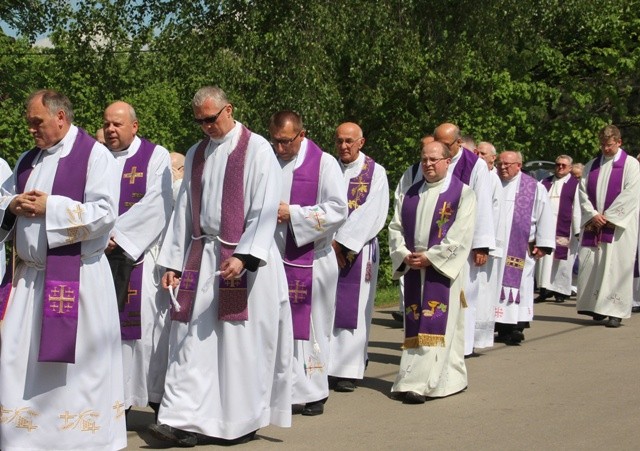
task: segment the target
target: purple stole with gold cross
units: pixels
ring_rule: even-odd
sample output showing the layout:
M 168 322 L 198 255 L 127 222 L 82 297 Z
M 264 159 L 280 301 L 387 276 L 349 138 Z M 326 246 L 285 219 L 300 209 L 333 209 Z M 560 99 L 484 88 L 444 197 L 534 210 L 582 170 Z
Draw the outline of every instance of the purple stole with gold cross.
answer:
M 515 197 L 507 254 L 505 257 L 505 265 L 501 290 L 500 302 L 507 300 L 507 304 L 520 303 L 520 287 L 525 264 L 526 255 L 529 249 L 529 237 L 531 226 L 531 218 L 536 192 L 537 181 L 532 177 L 524 173 L 520 173 L 519 187 Z
M 569 175 L 569 179 L 563 183 L 561 190 L 556 227 L 556 247 L 554 253 L 554 259 L 561 260 L 567 260 L 568 256 L 568 252 L 571 236 L 571 225 L 573 214 L 573 203 L 575 199 L 575 195 L 579 182 L 577 178 Z M 542 185 L 550 192 L 554 176 L 550 176 L 542 180 Z
M 404 300 L 405 312 L 405 339 L 403 348 L 415 348 L 421 346 L 445 346 L 445 335 L 448 317 L 448 311 L 450 296 L 451 280 L 439 272 L 431 265 L 424 269 L 425 273 L 424 287 L 421 287 L 421 270 L 411 269 L 404 275 L 405 291 Z M 450 177 L 447 189 L 439 194 L 430 226 L 428 248 L 440 244 L 455 221 L 464 184 L 457 177 Z M 412 252 L 416 252 L 415 241 L 415 228 L 423 225 L 416 225 L 417 210 L 420 199 L 420 190 L 425 181 L 420 181 L 412 186 L 407 192 L 403 201 L 401 215 L 405 241 L 407 248 Z
M 336 296 L 336 307 L 334 324 L 335 328 L 356 329 L 358 324 L 358 310 L 360 295 L 361 276 L 363 260 L 363 252 L 361 251 L 356 255 L 349 254 L 345 267 L 340 270 Z M 366 156 L 360 173 L 349 181 L 348 196 L 348 210 L 349 215 L 358 208 L 365 203 L 369 194 L 375 166 L 375 161 L 371 157 Z M 371 263 L 367 261 L 368 276 L 370 277 Z M 367 282 L 371 279 L 366 278 Z
M 171 310 L 171 320 L 189 323 L 197 291 L 202 257 L 204 246 L 200 218 L 202 195 L 202 179 L 205 162 L 205 152 L 210 139 L 203 139 L 194 153 L 191 176 L 191 196 L 192 240 L 186 256 L 186 263 L 183 269 L 178 293 L 176 300 L 180 308 Z M 228 158 L 225 173 L 221 211 L 221 252 L 220 261 L 224 261 L 226 255 L 231 256 L 244 228 L 244 200 L 243 175 L 246 152 L 251 132 L 242 125 L 238 143 Z M 231 297 L 228 290 L 219 290 L 219 299 L 218 318 L 222 320 L 237 320 L 248 319 L 246 272 L 241 278 L 230 281 L 220 280 L 220 288 L 232 288 Z
M 314 242 L 298 247 L 295 242 L 291 229 L 287 228 L 287 233 L 284 256 L 285 271 L 287 276 L 290 303 L 292 312 L 294 339 L 303 340 L 309 340 L 310 332 L 314 252 Z M 294 170 L 290 198 L 290 205 L 311 206 L 316 204 L 320 172 L 320 165 L 323 152 L 313 141 L 307 139 L 307 148 L 304 162 Z
M 156 145 L 140 137 L 141 143 L 136 153 L 132 156 L 126 159 L 122 173 L 118 215 L 126 213 L 134 205 L 142 199 L 146 192 L 148 165 Z M 141 300 L 144 254 L 131 272 L 128 290 L 128 297 L 123 310 L 120 314 L 121 340 L 136 340 L 141 338 Z
M 43 309 L 38 362 L 75 363 L 75 353 L 78 321 L 81 255 L 81 241 L 73 242 L 70 235 L 69 244 L 52 249 L 48 247 L 45 269 L 45 281 L 43 297 Z M 80 203 L 84 202 L 84 195 L 89 157 L 96 141 L 79 127 L 77 136 L 69 154 L 59 159 L 53 184 L 51 195 L 65 196 Z M 17 193 L 23 193 L 33 168 L 33 163 L 42 150 L 34 148 L 22 159 L 17 171 Z
M 620 149 L 621 154 L 617 161 L 613 161 L 605 198 L 603 211 L 607 210 L 622 190 L 624 170 L 627 154 L 623 149 Z M 589 226 L 585 227 L 582 238 L 582 246 L 589 247 L 597 247 L 600 242 L 609 243 L 613 243 L 615 228 L 613 224 L 608 223 L 597 231 Z M 597 211 L 597 185 L 603 157 L 601 156 L 594 160 L 587 179 L 587 195 L 594 209 Z

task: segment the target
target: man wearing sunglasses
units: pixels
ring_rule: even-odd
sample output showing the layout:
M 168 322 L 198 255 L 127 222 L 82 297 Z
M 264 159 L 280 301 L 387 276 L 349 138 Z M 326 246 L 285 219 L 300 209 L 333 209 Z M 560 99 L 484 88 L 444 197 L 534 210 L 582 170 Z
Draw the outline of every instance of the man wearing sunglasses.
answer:
M 572 158 L 567 155 L 561 155 L 556 158 L 554 175 L 544 179 L 540 182 L 547 189 L 556 226 L 556 247 L 553 253 L 545 256 L 538 260 L 536 270 L 536 278 L 539 290 L 539 295 L 533 303 L 543 302 L 555 295 L 555 303 L 562 303 L 571 295 L 572 287 L 572 270 L 578 248 L 578 238 L 580 227 L 580 207 L 577 188 L 579 183 L 578 179 L 572 176 Z
M 335 158 L 331 155 L 322 151 L 318 145 L 306 137 L 301 116 L 295 112 L 286 110 L 272 114 L 269 125 L 270 138 L 281 168 L 282 187 L 276 233 L 276 242 L 284 260 L 292 312 L 294 335 L 293 391 L 292 404 L 304 404 L 301 415 L 313 416 L 322 414 L 329 390 L 328 381 L 329 341 L 333 326 L 338 268 L 332 242 L 335 233 L 347 217 L 347 200 L 340 168 Z
M 156 438 L 184 447 L 205 443 L 231 445 L 251 441 L 258 429 L 271 424 L 289 428 L 291 422 L 291 366 L 293 338 L 285 272 L 274 239 L 281 188 L 280 173 L 277 161 L 267 140 L 251 131 L 233 118 L 233 108 L 222 88 L 208 86 L 197 91 L 192 101 L 194 117 L 205 136 L 203 140 L 191 147 L 186 154 L 184 178 L 158 261 L 167 269 L 161 284 L 172 294 L 171 325 L 169 340 L 169 357 L 164 394 L 156 424 L 150 425 L 150 431 Z

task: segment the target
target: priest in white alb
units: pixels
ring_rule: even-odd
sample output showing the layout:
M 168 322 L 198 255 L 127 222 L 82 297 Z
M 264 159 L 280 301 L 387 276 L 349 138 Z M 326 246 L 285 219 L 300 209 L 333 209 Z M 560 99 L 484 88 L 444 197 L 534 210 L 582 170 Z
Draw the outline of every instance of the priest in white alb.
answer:
M 606 319 L 605 326 L 615 328 L 620 327 L 622 319 L 630 317 L 632 308 L 634 267 L 638 236 L 638 200 L 640 196 L 640 170 L 638 161 L 621 148 L 622 140 L 620 131 L 615 125 L 604 126 L 599 133 L 599 140 L 602 153 L 585 165 L 579 189 L 582 218 L 582 230 L 579 253 L 579 265 L 577 307 L 578 313 L 588 315 L 598 322 Z
M 462 293 L 466 282 L 465 271 L 468 256 L 471 250 L 476 214 L 476 201 L 474 192 L 457 178 L 447 173 L 451 158 L 450 150 L 442 143 L 435 141 L 423 146 L 421 162 L 425 180 L 415 184 L 398 199 L 393 219 L 389 226 L 389 245 L 395 279 L 404 276 L 405 282 L 404 306 L 405 320 L 405 337 L 399 372 L 391 391 L 408 404 L 424 403 L 428 397 L 445 397 L 459 392 L 467 388 L 467 373 L 464 358 L 464 297 Z
M 41 90 L 32 94 L 27 103 L 26 121 L 37 146 L 19 157 L 13 176 L 3 185 L 0 201 L 1 240 L 13 239 L 18 260 L 12 284 L 2 286 L 0 293 L 2 318 L 0 364 L 0 449 L 5 450 L 114 450 L 126 447 L 126 437 L 121 346 L 116 296 L 107 260 L 104 253 L 115 219 L 119 185 L 116 163 L 106 148 L 81 129 L 72 125 L 73 110 L 67 97 L 53 90 Z

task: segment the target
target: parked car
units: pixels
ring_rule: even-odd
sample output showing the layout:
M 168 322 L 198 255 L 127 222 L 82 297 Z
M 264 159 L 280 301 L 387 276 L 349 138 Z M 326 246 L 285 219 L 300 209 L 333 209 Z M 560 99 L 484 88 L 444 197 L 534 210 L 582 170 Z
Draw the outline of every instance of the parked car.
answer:
M 554 174 L 555 170 L 555 163 L 550 161 L 540 160 L 536 160 L 532 161 L 529 161 L 523 164 L 522 171 L 534 177 L 539 181 L 549 176 Z

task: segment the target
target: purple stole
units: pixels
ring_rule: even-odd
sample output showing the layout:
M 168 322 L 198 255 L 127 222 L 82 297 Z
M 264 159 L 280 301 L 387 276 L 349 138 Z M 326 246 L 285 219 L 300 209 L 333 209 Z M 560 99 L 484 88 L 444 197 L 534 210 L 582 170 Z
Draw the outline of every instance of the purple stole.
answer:
M 569 175 L 569 180 L 564 183 L 561 189 L 560 199 L 557 218 L 556 231 L 556 247 L 554 253 L 554 259 L 561 260 L 567 260 L 568 256 L 568 252 L 571 236 L 571 225 L 573 214 L 573 204 L 575 197 L 575 193 L 579 183 L 578 179 Z M 551 176 L 544 179 L 541 183 L 549 192 L 551 188 L 554 176 Z
M 455 167 L 453 171 L 453 175 L 464 183 L 469 185 L 471 174 L 476 163 L 479 157 L 471 151 L 463 147 L 460 149 L 461 155 L 457 162 Z
M 74 242 L 54 249 L 48 248 L 45 269 L 45 283 L 43 297 L 43 308 L 40 343 L 38 361 L 43 362 L 75 363 L 75 352 L 78 320 L 81 255 L 81 242 Z M 83 203 L 88 164 L 92 149 L 96 141 L 83 130 L 78 127 L 78 133 L 70 153 L 65 157 L 59 159 L 53 184 L 51 195 L 59 195 Z M 33 148 L 21 161 L 17 171 L 17 193 L 23 193 L 27 182 L 33 169 L 33 162 L 42 150 Z
M 603 211 L 606 211 L 616 198 L 621 192 L 623 183 L 624 167 L 627 156 L 626 152 L 622 149 L 620 149 L 621 154 L 617 161 L 612 162 L 612 168 L 607 188 Z M 582 245 L 588 247 L 594 247 L 598 246 L 600 242 L 608 243 L 612 243 L 614 238 L 615 226 L 612 224 L 608 224 L 597 231 L 588 226 L 584 229 L 582 240 Z M 600 156 L 595 159 L 590 170 L 587 181 L 587 195 L 593 207 L 597 212 L 597 186 L 602 157 Z
M 413 348 L 421 346 L 445 346 L 444 339 L 447 325 L 450 294 L 451 280 L 439 272 L 432 266 L 428 266 L 425 270 L 424 286 L 421 293 L 421 270 L 410 269 L 404 276 L 405 288 L 404 304 L 405 308 L 405 335 L 404 348 Z M 455 177 L 450 177 L 449 188 L 439 194 L 430 227 L 428 247 L 438 245 L 446 236 L 456 217 L 464 184 Z M 425 181 L 420 181 L 412 186 L 406 193 L 402 207 L 401 216 L 406 246 L 410 251 L 415 252 L 415 237 L 417 209 L 420 198 L 420 189 Z
M 189 323 L 198 286 L 200 267 L 204 247 L 200 222 L 200 216 L 202 196 L 202 179 L 205 162 L 205 152 L 210 139 L 203 139 L 195 151 L 192 164 L 191 181 L 191 196 L 192 240 L 186 256 L 186 263 L 183 269 L 178 293 L 176 300 L 181 309 L 171 308 L 171 320 Z M 245 155 L 251 133 L 244 125 L 237 145 L 229 157 L 225 172 L 225 182 L 227 182 L 227 172 L 234 173 L 238 168 L 234 166 L 238 161 L 231 162 L 233 154 L 240 150 L 240 154 Z M 244 221 L 243 193 L 238 201 L 236 194 L 223 187 L 223 206 L 225 202 L 224 197 L 232 196 L 241 207 L 233 208 L 229 211 L 222 210 L 221 225 L 226 223 L 226 214 L 236 215 L 240 214 Z M 223 300 L 219 300 L 219 319 L 222 312 L 228 312 L 227 307 L 222 306 Z M 246 273 L 239 281 L 244 284 L 246 294 Z M 237 174 L 229 175 L 230 179 L 235 179 Z M 244 299 L 245 307 L 241 310 L 246 310 L 246 298 Z M 235 238 L 235 233 L 230 233 L 231 237 Z M 231 246 L 235 249 L 235 243 Z M 238 308 L 232 308 L 234 312 Z
M 358 324 L 358 311 L 360 292 L 363 252 L 361 251 L 356 256 L 350 255 L 347 259 L 347 264 L 340 270 L 336 298 L 336 308 L 334 324 L 335 328 L 356 329 Z M 375 165 L 374 159 L 366 155 L 360 174 L 349 181 L 348 196 L 348 203 L 349 215 L 366 202 L 369 193 Z M 371 263 L 367 262 L 369 280 L 370 279 Z
M 140 137 L 141 143 L 136 153 L 125 161 L 122 173 L 118 215 L 124 214 L 134 205 L 142 199 L 146 192 L 146 184 L 148 165 L 156 145 Z M 128 291 L 128 299 L 120 316 L 121 340 L 136 340 L 141 338 L 141 298 L 144 256 L 141 256 L 139 264 L 135 265 L 131 273 Z M 141 171 L 137 172 L 140 167 Z
M 314 241 L 298 248 L 295 242 L 291 229 L 287 228 L 287 233 L 284 257 L 285 269 L 288 283 L 289 297 L 292 312 L 294 339 L 301 340 L 309 340 L 310 330 L 314 252 Z M 304 162 L 293 172 L 293 177 L 289 204 L 307 206 L 316 205 L 320 173 L 320 165 L 323 152 L 313 141 L 307 139 L 307 148 Z
M 537 181 L 532 177 L 521 172 L 520 174 L 519 189 L 516 194 L 509 239 L 501 290 L 500 302 L 506 301 L 508 292 L 508 304 L 514 303 L 520 304 L 520 295 L 519 291 L 527 253 L 529 248 L 529 236 L 531 225 L 531 218 L 536 192 Z M 516 294 L 514 298 L 514 291 Z

